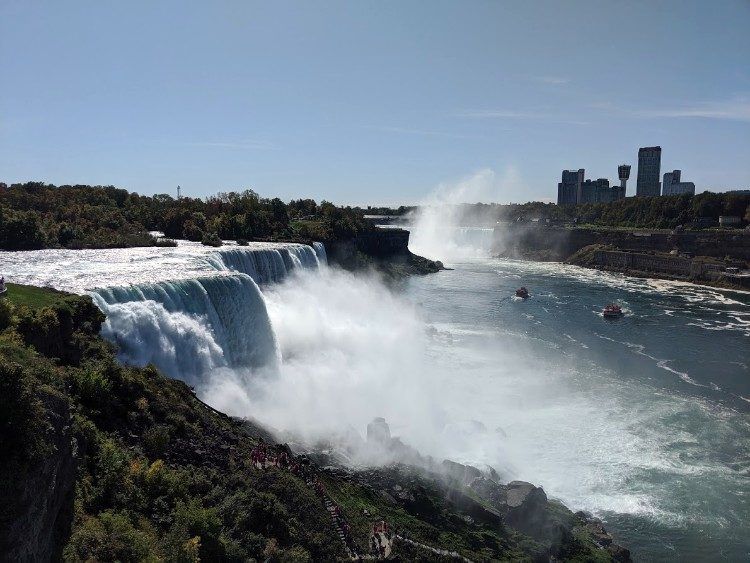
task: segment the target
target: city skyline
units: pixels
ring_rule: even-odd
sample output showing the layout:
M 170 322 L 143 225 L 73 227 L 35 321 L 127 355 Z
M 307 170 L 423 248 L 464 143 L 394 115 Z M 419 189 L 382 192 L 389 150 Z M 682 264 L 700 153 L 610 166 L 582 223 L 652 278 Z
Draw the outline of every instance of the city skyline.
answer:
M 81 2 L 4 2 L 0 7 L 0 71 L 7 81 L 0 94 L 0 180 L 9 183 L 35 180 L 58 184 L 109 184 L 146 194 L 173 193 L 180 184 L 185 196 L 202 197 L 221 191 L 251 188 L 266 197 L 323 199 L 348 204 L 418 204 L 437 189 L 446 191 L 479 174 L 484 188 L 467 194 L 479 202 L 555 201 L 551 190 L 562 169 L 583 165 L 592 178 L 615 178 L 615 166 L 626 161 L 636 167 L 637 146 L 663 146 L 662 171 L 681 169 L 700 191 L 750 188 L 750 69 L 750 37 L 746 32 L 750 3 L 734 0 L 710 6 L 702 2 L 629 3 L 581 1 L 563 5 L 549 1 L 530 4 L 430 2 L 368 4 L 345 2 L 272 4 L 228 1 L 213 9 L 176 2 L 130 2 L 127 7 Z M 568 34 L 584 17 L 586 22 L 585 42 Z M 631 177 L 628 193 L 635 193 L 636 177 Z
M 566 205 L 586 203 L 607 203 L 628 197 L 652 197 L 687 194 L 692 195 L 698 193 L 694 182 L 682 180 L 682 169 L 675 169 L 661 175 L 661 146 L 639 147 L 636 169 L 636 186 L 635 193 L 627 194 L 627 183 L 630 177 L 632 165 L 624 163 L 617 166 L 619 184 L 614 183 L 610 184 L 608 176 L 590 180 L 585 178 L 585 168 L 563 170 L 561 180 L 557 185 L 557 196 L 556 201 L 558 205 Z M 721 191 L 743 191 L 730 189 Z

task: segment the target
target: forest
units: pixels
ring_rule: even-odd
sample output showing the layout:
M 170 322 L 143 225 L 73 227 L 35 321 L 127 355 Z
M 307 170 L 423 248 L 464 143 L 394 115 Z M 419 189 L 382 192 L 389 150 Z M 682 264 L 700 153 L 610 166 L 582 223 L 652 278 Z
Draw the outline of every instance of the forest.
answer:
M 160 243 L 148 231 L 161 231 L 170 239 L 185 239 L 211 245 L 221 245 L 221 239 L 239 240 L 318 240 L 323 242 L 351 238 L 362 232 L 374 228 L 363 217 L 363 212 L 360 208 L 341 207 L 325 201 L 318 203 L 311 199 L 294 200 L 286 203 L 277 198 L 267 199 L 250 190 L 239 192 L 222 192 L 204 199 L 185 197 L 177 199 L 165 194 L 145 196 L 111 186 L 66 185 L 58 186 L 38 182 L 19 184 L 0 184 L 0 248 L 8 250 L 26 250 L 46 248 L 108 248 L 156 245 Z

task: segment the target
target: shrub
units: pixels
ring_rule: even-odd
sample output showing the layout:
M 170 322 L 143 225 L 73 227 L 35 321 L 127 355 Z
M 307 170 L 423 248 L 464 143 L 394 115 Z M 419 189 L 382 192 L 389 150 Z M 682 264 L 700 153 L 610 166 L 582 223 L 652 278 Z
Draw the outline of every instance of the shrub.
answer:
M 0 331 L 4 330 L 11 324 L 12 318 L 12 308 L 9 302 L 4 298 L 0 297 Z
M 145 431 L 143 438 L 144 446 L 147 454 L 153 458 L 158 458 L 164 455 L 165 452 L 170 440 L 170 436 L 169 427 L 165 425 L 155 425 Z
M 64 559 L 68 561 L 107 561 L 138 562 L 150 559 L 154 561 L 157 543 L 155 534 L 145 522 L 138 522 L 142 529 L 135 526 L 125 513 L 108 510 L 95 517 L 89 517 L 79 526 L 75 529 L 64 551 Z
M 238 246 L 247 246 L 249 245 L 249 241 L 243 238 L 240 238 L 236 240 Z M 750 207 L 749 209 L 749 214 L 750 212 Z
M 198 500 L 191 500 L 189 503 L 179 503 L 174 512 L 174 523 L 171 528 L 167 540 L 170 550 L 184 552 L 186 548 L 197 546 L 199 560 L 210 561 L 219 561 L 225 558 L 225 549 L 224 542 L 221 536 L 222 522 L 215 510 L 203 507 Z M 196 538 L 198 542 L 192 541 Z
M 201 243 L 205 246 L 209 246 L 218 247 L 222 246 L 223 242 L 216 233 L 210 232 L 212 233 L 205 233 L 201 239 Z
M 88 407 L 94 409 L 101 409 L 109 404 L 111 399 L 113 386 L 111 381 L 107 376 L 97 369 L 92 368 L 73 371 L 71 379 L 73 390 L 78 396 L 83 404 Z
M 32 391 L 33 377 L 21 366 L 0 358 L 0 395 L 3 404 L 0 410 L 0 458 L 6 462 L 17 460 L 27 460 L 43 453 L 46 448 L 45 431 L 48 425 L 44 408 L 40 400 Z
M 130 463 L 130 456 L 127 451 L 118 446 L 116 442 L 110 438 L 102 438 L 98 444 L 94 462 L 95 469 L 91 473 L 96 476 L 91 492 L 91 507 L 94 513 L 98 509 L 114 506 L 116 500 L 121 500 L 124 492 L 123 487 Z

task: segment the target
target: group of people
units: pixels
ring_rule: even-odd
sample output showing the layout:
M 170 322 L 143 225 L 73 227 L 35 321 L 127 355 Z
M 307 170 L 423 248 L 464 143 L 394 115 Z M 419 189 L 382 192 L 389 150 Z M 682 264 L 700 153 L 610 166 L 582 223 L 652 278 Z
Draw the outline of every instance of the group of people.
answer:
M 289 455 L 285 450 L 268 446 L 265 442 L 261 442 L 250 452 L 250 460 L 252 465 L 258 469 L 262 469 L 268 467 L 275 467 L 283 469 L 287 469 L 296 474 L 300 474 L 302 470 L 302 466 L 294 457 Z

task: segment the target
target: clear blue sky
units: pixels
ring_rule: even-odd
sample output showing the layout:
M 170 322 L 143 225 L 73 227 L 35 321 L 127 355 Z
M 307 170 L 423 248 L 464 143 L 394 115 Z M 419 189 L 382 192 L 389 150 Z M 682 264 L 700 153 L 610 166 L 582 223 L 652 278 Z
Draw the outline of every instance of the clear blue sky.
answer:
M 561 169 L 585 167 L 587 176 L 615 178 L 618 163 L 636 163 L 638 146 L 662 145 L 662 172 L 678 167 L 699 189 L 750 188 L 750 1 L 450 1 L 151 1 L 68 1 L 0 0 L 0 181 L 111 184 L 148 194 L 170 192 L 180 183 L 185 193 L 199 197 L 223 190 L 251 187 L 265 196 L 310 197 L 344 203 L 417 203 L 441 183 L 451 184 L 480 171 L 491 186 L 481 196 L 507 202 L 554 198 Z M 628 191 L 634 192 L 635 165 Z

